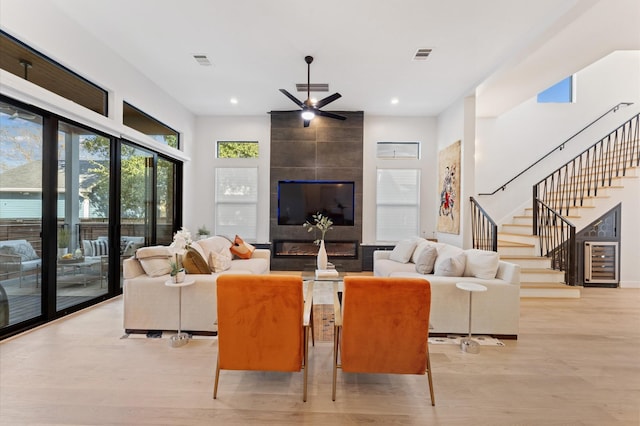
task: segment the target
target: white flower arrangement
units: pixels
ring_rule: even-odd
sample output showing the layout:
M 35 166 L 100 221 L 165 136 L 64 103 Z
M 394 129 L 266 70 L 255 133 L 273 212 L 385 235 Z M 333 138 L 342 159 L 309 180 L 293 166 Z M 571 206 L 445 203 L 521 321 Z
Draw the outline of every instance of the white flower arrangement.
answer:
M 191 234 L 189 230 L 183 227 L 178 231 L 174 235 L 173 241 L 169 247 L 171 252 L 174 253 L 175 260 L 170 261 L 171 270 L 170 275 L 173 277 L 180 273 L 184 271 L 180 260 L 180 256 L 184 254 L 186 250 L 186 248 L 190 246 L 192 242 Z
M 174 253 L 179 254 L 184 253 L 185 249 L 192 244 L 192 239 L 190 231 L 182 226 L 181 230 L 177 231 L 174 236 L 173 241 L 170 247 Z
M 306 221 L 303 225 L 304 228 L 308 228 L 308 232 L 312 232 L 313 230 L 317 229 L 321 231 L 321 238 L 314 241 L 315 244 L 320 244 L 320 241 L 324 240 L 326 232 L 332 228 L 333 222 L 329 217 L 325 216 L 318 212 L 312 216 L 314 220 L 313 224 L 308 221 Z

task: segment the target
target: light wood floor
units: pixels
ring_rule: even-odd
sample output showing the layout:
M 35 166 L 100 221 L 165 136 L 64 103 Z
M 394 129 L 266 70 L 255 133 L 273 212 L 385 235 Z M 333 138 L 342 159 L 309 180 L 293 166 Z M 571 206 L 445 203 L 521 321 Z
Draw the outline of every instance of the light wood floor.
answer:
M 337 401 L 331 402 L 331 343 L 319 343 L 311 349 L 308 403 L 301 402 L 302 374 L 222 371 L 217 401 L 211 398 L 217 339 L 194 340 L 182 348 L 170 348 L 166 339 L 122 338 L 122 299 L 111 301 L 0 343 L 0 425 L 46 424 L 51 425 L 195 425 L 202 424 L 231 425 L 267 424 L 278 425 L 324 424 L 329 425 L 381 424 L 386 425 L 640 425 L 640 289 L 584 289 L 580 299 L 522 299 L 519 340 L 505 340 L 506 347 L 483 347 L 478 355 L 464 354 L 454 345 L 430 345 L 437 406 L 429 405 L 426 376 L 350 375 L 339 373 Z

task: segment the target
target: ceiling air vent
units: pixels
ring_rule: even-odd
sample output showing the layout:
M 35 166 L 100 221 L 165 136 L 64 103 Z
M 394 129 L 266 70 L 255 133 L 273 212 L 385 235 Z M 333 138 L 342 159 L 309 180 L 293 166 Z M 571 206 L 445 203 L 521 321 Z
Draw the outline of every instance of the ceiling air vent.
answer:
M 295 85 L 298 92 L 307 92 L 307 86 L 309 86 L 309 91 L 312 92 L 328 92 L 329 88 L 328 84 L 324 83 L 316 83 L 307 85 L 306 83 L 299 83 Z
M 193 55 L 194 58 L 200 65 L 205 66 L 210 66 L 212 65 L 206 55 L 194 54 L 196 55 Z
M 413 60 L 426 60 L 429 55 L 431 54 L 432 50 L 431 48 L 421 48 L 416 51 L 416 52 L 413 58 Z

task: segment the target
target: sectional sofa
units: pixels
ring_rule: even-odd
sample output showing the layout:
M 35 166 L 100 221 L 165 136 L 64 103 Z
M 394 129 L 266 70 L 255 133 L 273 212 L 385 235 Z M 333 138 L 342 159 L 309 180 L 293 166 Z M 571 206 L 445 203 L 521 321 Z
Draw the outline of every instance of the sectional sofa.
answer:
M 135 256 L 124 260 L 123 267 L 124 328 L 126 333 L 141 333 L 153 330 L 177 330 L 179 314 L 179 288 L 164 285 L 170 278 L 168 265 L 173 256 L 168 247 L 159 246 L 138 249 Z M 183 330 L 200 334 L 217 334 L 217 307 L 216 284 L 217 277 L 222 274 L 268 274 L 270 269 L 270 249 L 251 249 L 247 258 L 239 258 L 231 253 L 233 242 L 223 237 L 215 236 L 194 242 L 190 246 L 193 251 L 197 251 L 203 267 L 208 269 L 186 274 L 188 278 L 195 280 L 194 284 L 182 288 L 181 305 L 181 322 Z
M 418 237 L 401 241 L 391 250 L 374 252 L 374 276 L 417 277 L 427 279 L 431 284 L 432 296 L 430 321 L 431 325 L 430 335 L 466 334 L 468 330 L 469 302 L 469 293 L 456 287 L 457 282 L 475 282 L 487 287 L 487 292 L 474 292 L 473 299 L 472 333 L 505 338 L 517 338 L 519 326 L 520 288 L 520 266 L 500 260 L 498 254 L 494 252 L 472 249 L 465 250 L 448 244 L 431 242 Z

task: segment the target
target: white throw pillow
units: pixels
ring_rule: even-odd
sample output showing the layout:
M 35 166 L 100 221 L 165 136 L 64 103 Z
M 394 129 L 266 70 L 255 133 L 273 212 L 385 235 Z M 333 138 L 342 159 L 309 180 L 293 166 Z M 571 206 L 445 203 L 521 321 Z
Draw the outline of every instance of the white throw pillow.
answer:
M 224 237 L 220 236 L 214 236 L 209 238 L 198 240 L 197 243 L 203 250 L 203 259 L 209 259 L 211 252 L 221 253 L 230 258 L 233 258 L 230 249 L 232 242 L 228 239 Z
M 464 274 L 464 276 L 474 277 L 484 279 L 491 279 L 495 278 L 497 272 L 499 260 L 499 256 L 497 252 L 474 249 L 465 250 L 466 256 L 466 264 Z
M 464 250 L 458 247 L 448 244 L 441 243 L 437 245 L 438 255 L 434 267 L 435 270 L 437 270 L 440 263 L 444 261 L 449 258 L 459 255 L 460 253 L 464 253 Z
M 428 240 L 423 239 L 419 239 L 421 240 L 418 240 L 414 251 L 412 255 L 411 262 L 416 263 L 417 263 L 418 258 L 424 249 L 428 247 L 436 247 L 436 243 Z
M 434 275 L 440 276 L 444 276 L 459 277 L 463 276 L 465 270 L 466 256 L 464 252 L 462 252 L 452 257 L 448 257 L 441 260 L 439 255 L 435 266 Z
M 226 255 L 226 254 L 213 251 L 209 252 L 209 266 L 212 272 L 221 272 L 230 269 L 232 261 L 231 257 Z
M 156 277 L 168 274 L 171 272 L 171 267 L 170 262 L 172 258 L 172 255 L 168 247 L 164 246 L 154 246 L 152 247 L 145 247 L 139 248 L 136 252 L 136 257 L 139 261 L 146 274 L 151 277 Z
M 431 274 L 433 271 L 436 258 L 438 254 L 435 246 L 427 246 L 421 250 L 420 254 L 415 262 L 416 266 L 416 272 L 423 274 Z
M 401 263 L 407 263 L 411 258 L 413 253 L 416 246 L 416 240 L 411 239 L 399 241 L 390 254 L 389 259 Z

